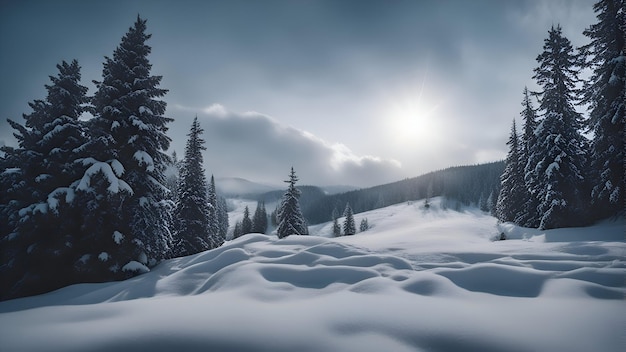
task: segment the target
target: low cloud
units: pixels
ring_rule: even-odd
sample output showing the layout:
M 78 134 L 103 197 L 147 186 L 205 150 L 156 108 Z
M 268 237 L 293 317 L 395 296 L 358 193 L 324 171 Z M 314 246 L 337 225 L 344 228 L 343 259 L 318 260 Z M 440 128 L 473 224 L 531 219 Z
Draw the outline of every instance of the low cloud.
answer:
M 207 149 L 203 155 L 207 172 L 222 177 L 241 177 L 256 181 L 277 184 L 286 179 L 291 165 L 295 169 L 301 184 L 326 185 L 350 185 L 364 187 L 394 181 L 402 178 L 402 170 L 400 162 L 369 155 L 357 155 L 345 144 L 328 142 L 308 132 L 286 125 L 271 117 L 257 112 L 233 113 L 217 103 L 200 110 L 197 115 L 204 130 L 203 136 Z M 181 132 L 183 124 L 187 130 L 191 124 L 193 114 L 187 118 L 178 118 L 172 129 L 173 146 L 182 156 L 185 137 Z M 175 106 L 177 112 L 171 115 L 189 114 L 191 109 Z

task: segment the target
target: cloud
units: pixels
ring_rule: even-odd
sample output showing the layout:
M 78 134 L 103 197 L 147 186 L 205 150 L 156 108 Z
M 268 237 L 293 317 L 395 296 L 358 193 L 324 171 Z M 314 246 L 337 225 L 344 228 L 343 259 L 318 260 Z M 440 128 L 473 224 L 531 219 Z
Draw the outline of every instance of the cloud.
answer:
M 257 112 L 236 113 L 229 111 L 221 105 L 214 104 L 207 108 L 197 110 L 207 148 L 204 154 L 206 172 L 222 177 L 241 177 L 252 180 L 274 184 L 278 184 L 287 177 L 290 167 L 293 166 L 300 179 L 300 184 L 327 185 L 345 184 L 363 187 L 394 181 L 401 178 L 402 170 L 401 165 L 398 161 L 367 155 L 357 155 L 346 145 L 339 143 L 331 143 L 303 130 L 286 125 L 271 117 Z M 185 138 L 180 127 L 186 123 L 190 126 L 193 115 L 188 119 L 176 121 L 171 136 L 175 141 L 173 146 L 181 156 Z M 175 106 L 178 111 L 185 112 L 190 110 L 180 106 Z

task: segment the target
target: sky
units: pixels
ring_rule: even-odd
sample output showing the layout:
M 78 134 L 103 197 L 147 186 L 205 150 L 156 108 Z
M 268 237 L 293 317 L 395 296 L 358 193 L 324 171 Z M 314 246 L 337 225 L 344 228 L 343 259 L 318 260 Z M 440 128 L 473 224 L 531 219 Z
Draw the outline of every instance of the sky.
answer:
M 153 75 L 163 76 L 160 88 L 168 89 L 166 115 L 175 119 L 168 132 L 172 140 L 170 150 L 181 156 L 193 117 L 199 116 L 207 149 L 204 155 L 206 172 L 217 177 L 238 177 L 269 184 L 282 184 L 293 165 L 301 184 L 371 186 L 416 176 L 451 166 L 488 162 L 505 159 L 512 119 L 519 123 L 523 88 L 538 89 L 531 76 L 550 26 L 561 24 L 565 36 L 577 47 L 588 42 L 581 32 L 596 21 L 590 0 L 451 1 L 288 0 L 240 1 L 193 1 L 133 0 L 93 1 L 64 0 L 46 1 L 0 0 L 0 144 L 17 145 L 6 118 L 23 122 L 22 114 L 31 112 L 27 102 L 45 97 L 50 75 L 57 75 L 56 64 L 77 58 L 82 68 L 82 83 L 94 94 L 93 80 L 101 80 L 103 58 L 111 55 L 139 14 L 147 23 Z

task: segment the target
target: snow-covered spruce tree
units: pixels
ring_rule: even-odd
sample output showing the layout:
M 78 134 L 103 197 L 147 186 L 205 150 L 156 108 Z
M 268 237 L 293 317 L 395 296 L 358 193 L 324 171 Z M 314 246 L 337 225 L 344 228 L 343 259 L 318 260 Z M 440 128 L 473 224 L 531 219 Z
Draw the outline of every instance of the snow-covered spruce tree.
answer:
M 88 251 L 84 256 L 98 256 L 102 266 L 106 266 L 115 278 L 124 278 L 147 269 L 168 255 L 172 239 L 169 228 L 171 208 L 171 202 L 167 201 L 164 170 L 169 157 L 164 151 L 169 148 L 170 138 L 166 135 L 167 125 L 172 119 L 165 117 L 166 103 L 161 99 L 168 91 L 158 87 L 162 77 L 150 75 L 151 67 L 148 57 L 152 48 L 145 43 L 152 36 L 146 33 L 146 21 L 138 17 L 134 24 L 123 37 L 112 58 L 106 57 L 103 66 L 102 81 L 96 83 L 97 91 L 92 99 L 94 117 L 90 122 L 91 142 L 84 148 L 90 152 L 90 158 L 83 160 L 83 164 L 89 167 L 81 181 L 81 189 L 87 202 L 105 203 L 93 205 L 101 212 L 101 218 L 107 218 L 108 225 L 102 228 L 96 223 L 84 222 L 83 232 L 98 239 L 85 247 Z M 96 188 L 90 186 L 98 176 L 104 180 L 104 194 L 97 193 Z M 122 184 L 117 179 L 123 182 L 125 192 L 121 192 L 113 184 Z M 97 247 L 106 247 L 114 252 L 102 251 Z M 83 265 L 90 272 L 92 264 Z M 114 199 L 106 199 L 112 194 Z
M 267 214 L 265 208 L 264 202 L 258 202 L 256 208 L 255 212 L 252 219 L 252 232 L 256 233 L 260 233 L 264 234 L 267 230 L 268 224 L 267 218 Z
M 2 263 L 3 270 L 13 271 L 10 282 L 9 295 L 26 295 L 40 293 L 61 287 L 73 282 L 71 261 L 77 221 L 69 206 L 74 198 L 74 191 L 70 186 L 81 171 L 73 163 L 79 154 L 78 149 L 86 139 L 84 127 L 79 118 L 85 109 L 87 88 L 80 84 L 81 75 L 79 63 L 75 60 L 70 63 L 64 61 L 56 66 L 59 71 L 58 76 L 50 76 L 51 85 L 45 85 L 48 94 L 45 100 L 36 100 L 29 104 L 33 110 L 32 114 L 24 115 L 25 126 L 9 120 L 16 131 L 15 135 L 19 142 L 19 149 L 5 149 L 7 161 L 12 162 L 12 170 L 4 170 L 1 176 L 9 201 L 2 211 L 11 212 L 6 221 L 11 228 L 2 250 L 12 251 L 11 257 L 2 252 L 2 258 L 11 258 L 11 263 Z M 7 182 L 19 175 L 19 181 L 11 185 Z
M 211 228 L 210 207 L 208 199 L 208 190 L 203 163 L 202 150 L 207 149 L 203 146 L 205 142 L 200 136 L 203 131 L 196 116 L 193 121 L 187 140 L 178 190 L 178 199 L 175 212 L 176 225 L 174 252 L 175 256 L 184 256 L 194 254 L 212 248 L 211 242 L 212 238 Z
M 283 196 L 277 212 L 277 220 L 278 222 L 277 235 L 280 239 L 291 235 L 308 235 L 308 229 L 300 208 L 299 199 L 301 192 L 295 186 L 298 179 L 292 166 L 290 174 L 289 180 L 283 181 L 289 184 L 287 191 Z
M 590 160 L 591 164 L 592 180 L 591 200 L 594 216 L 599 219 L 613 216 L 624 210 L 626 186 L 624 143 L 626 131 L 626 58 L 626 0 L 600 0 L 594 6 L 598 21 L 583 32 L 592 41 L 581 49 L 591 58 L 585 65 L 594 72 L 585 84 L 584 102 L 589 103 L 590 115 L 590 126 L 595 136 L 592 143 Z
M 586 175 L 586 146 L 587 142 L 580 132 L 583 126 L 582 116 L 575 110 L 573 103 L 577 98 L 577 91 L 575 85 L 578 81 L 577 59 L 570 41 L 562 35 L 561 26 L 549 30 L 549 36 L 544 43 L 543 51 L 537 58 L 539 65 L 534 71 L 534 78 L 543 90 L 538 93 L 543 119 L 536 128 L 535 133 L 537 141 L 528 159 L 540 161 L 534 166 L 534 172 L 539 178 L 538 189 L 533 190 L 538 196 L 539 201 L 538 212 L 540 217 L 539 228 L 545 229 L 583 225 L 590 220 L 585 216 L 588 199 L 588 189 Z
M 242 222 L 242 234 L 247 234 L 252 232 L 252 221 L 250 217 L 250 214 L 248 206 L 245 206 Z
M 332 214 L 333 224 L 332 229 L 334 238 L 335 237 L 340 237 L 341 235 L 341 226 L 339 225 L 338 218 L 338 211 L 336 207 L 333 210 Z
M 219 245 L 223 244 L 226 239 L 226 237 L 229 226 L 228 209 L 226 199 L 222 196 L 218 196 L 218 212 L 217 212 L 219 227 Z
M 505 168 L 501 178 L 501 187 L 496 206 L 496 213 L 499 220 L 506 222 L 513 222 L 517 218 L 519 213 L 523 210 L 527 192 L 524 180 L 524 172 L 523 161 L 521 157 L 522 150 L 519 144 L 519 139 L 517 134 L 515 121 L 513 121 L 509 140 L 507 143 L 509 150 L 505 163 Z
M 539 204 L 538 193 L 540 179 L 539 175 L 535 173 L 535 168 L 539 161 L 540 153 L 533 153 L 533 148 L 535 148 L 537 143 L 535 132 L 538 123 L 536 112 L 531 103 L 528 89 L 525 87 L 523 92 L 524 96 L 522 103 L 523 109 L 520 114 L 524 122 L 523 131 L 520 146 L 520 160 L 522 163 L 526 193 L 526 198 L 522 207 L 514 220 L 515 223 L 526 227 L 539 227 L 539 217 L 537 212 L 537 208 Z
M 367 218 L 365 218 L 361 220 L 359 229 L 361 233 L 362 232 L 367 231 L 369 228 L 369 226 Z
M 220 231 L 218 211 L 218 199 L 216 191 L 214 176 L 212 174 L 208 187 L 208 192 L 207 194 L 209 206 L 209 221 L 210 227 L 209 232 L 211 235 L 210 243 L 212 248 L 216 248 L 220 246 L 225 241 L 220 235 Z
M 355 221 L 353 216 L 353 212 L 351 208 L 349 203 L 347 203 L 344 211 L 343 216 L 345 217 L 343 225 L 343 230 L 344 236 L 354 235 L 356 232 L 356 228 Z

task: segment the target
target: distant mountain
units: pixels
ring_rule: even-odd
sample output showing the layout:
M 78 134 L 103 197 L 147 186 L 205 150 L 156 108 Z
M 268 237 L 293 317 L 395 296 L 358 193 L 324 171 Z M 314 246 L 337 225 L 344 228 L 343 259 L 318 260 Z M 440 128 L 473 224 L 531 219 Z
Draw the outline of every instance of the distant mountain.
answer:
M 347 185 L 331 185 L 333 186 L 329 186 L 319 187 L 328 195 L 330 195 L 352 191 L 358 189 L 358 187 Z
M 277 190 L 279 190 L 279 187 L 254 182 L 246 179 L 234 177 L 222 177 L 215 180 L 217 192 L 221 195 L 228 198 L 230 197 L 237 198 L 246 198 L 257 199 L 258 195 Z

